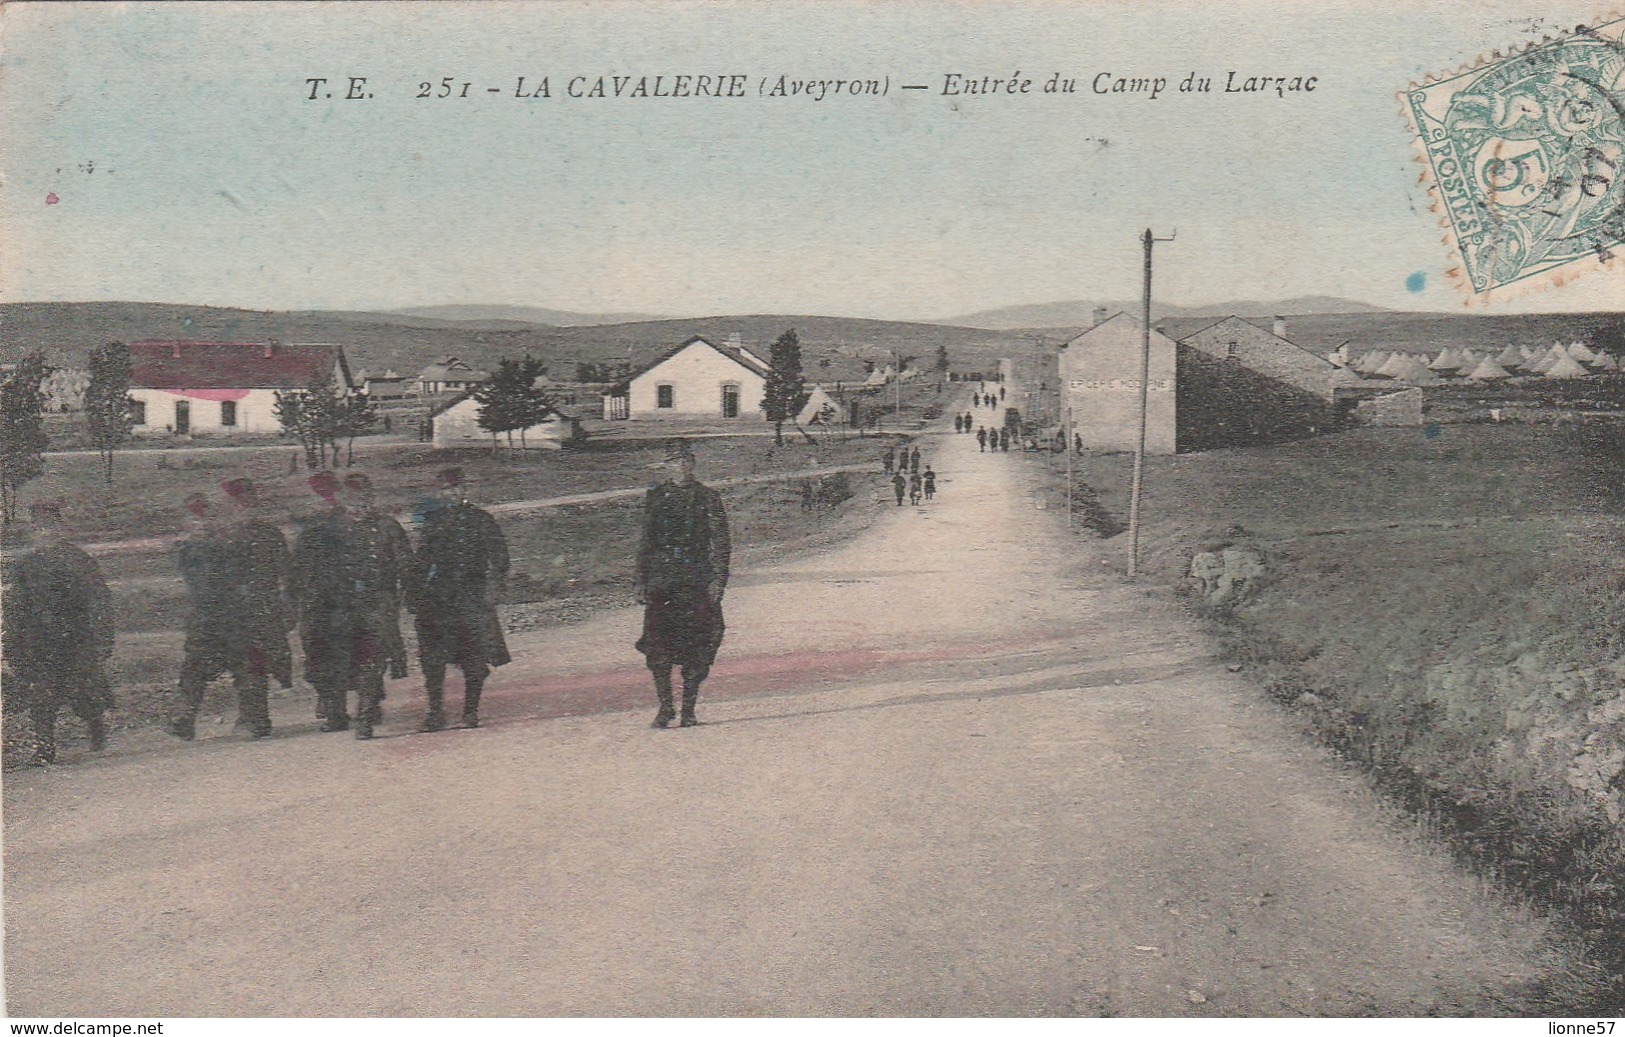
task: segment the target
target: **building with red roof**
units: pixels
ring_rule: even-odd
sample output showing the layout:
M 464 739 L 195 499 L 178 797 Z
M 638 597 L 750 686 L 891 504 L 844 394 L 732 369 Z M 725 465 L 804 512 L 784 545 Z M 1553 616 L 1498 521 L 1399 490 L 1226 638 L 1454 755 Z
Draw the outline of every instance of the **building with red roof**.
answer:
M 218 434 L 276 433 L 281 429 L 274 412 L 276 392 L 312 388 L 330 379 L 336 392 L 352 392 L 355 387 L 342 346 L 331 344 L 171 341 L 131 342 L 132 373 L 130 395 L 134 403 L 135 433 Z

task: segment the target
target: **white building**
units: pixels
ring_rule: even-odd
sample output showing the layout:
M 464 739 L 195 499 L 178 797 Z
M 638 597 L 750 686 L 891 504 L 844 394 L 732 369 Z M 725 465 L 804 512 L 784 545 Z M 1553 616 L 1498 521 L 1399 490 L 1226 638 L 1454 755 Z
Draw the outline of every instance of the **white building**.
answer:
M 478 425 L 479 403 L 469 390 L 431 409 L 429 416 L 432 428 L 432 448 L 439 449 L 477 447 L 490 447 L 493 443 L 493 435 Z M 511 441 L 514 448 L 558 450 L 581 437 L 580 423 L 577 419 L 554 410 L 538 424 L 497 437 L 503 449 Z
M 132 376 L 129 395 L 134 404 L 135 433 L 170 432 L 179 435 L 198 433 L 245 434 L 274 434 L 282 431 L 274 412 L 275 392 L 311 388 L 330 374 L 335 391 L 347 393 L 355 387 L 341 346 L 329 344 L 289 344 L 233 342 L 147 341 L 131 343 Z
M 1070 408 L 1076 434 L 1087 449 L 1102 451 L 1133 451 L 1138 443 L 1141 390 L 1140 379 L 1145 325 L 1125 312 L 1108 317 L 1098 310 L 1095 325 L 1066 342 L 1058 359 L 1064 407 Z M 1146 392 L 1147 417 L 1146 452 L 1152 454 L 1174 454 L 1176 447 L 1176 397 L 1177 343 L 1155 329 L 1150 332 L 1149 374 Z
M 627 387 L 627 416 L 633 419 L 762 419 L 767 365 L 743 346 L 718 346 L 696 335 L 631 377 Z

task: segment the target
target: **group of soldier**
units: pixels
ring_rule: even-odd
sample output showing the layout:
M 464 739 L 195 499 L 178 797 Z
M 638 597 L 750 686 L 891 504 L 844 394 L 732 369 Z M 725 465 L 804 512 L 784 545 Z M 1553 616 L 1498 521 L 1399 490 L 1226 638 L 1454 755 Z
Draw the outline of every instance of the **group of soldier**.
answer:
M 396 679 L 407 676 L 407 657 L 399 623 L 403 608 L 414 616 L 428 705 L 421 731 L 444 728 L 444 686 L 447 664 L 458 664 L 465 680 L 462 727 L 477 728 L 481 690 L 491 667 L 510 661 L 495 608 L 508 568 L 507 542 L 492 516 L 466 500 L 461 469 L 449 468 L 438 474 L 436 491 L 421 502 L 414 517 L 420 533 L 416 549 L 397 520 L 379 510 L 369 476 L 317 472 L 307 482 L 318 503 L 315 513 L 299 526 L 291 553 L 282 532 L 265 517 L 256 485 L 244 477 L 222 483 L 223 501 L 196 494 L 186 500 L 189 531 L 178 547 L 178 562 L 187 592 L 184 656 L 179 683 L 180 707 L 168 730 L 179 738 L 191 741 L 208 681 L 229 672 L 238 692 L 238 720 L 255 739 L 272 733 L 267 697 L 270 677 L 291 688 L 292 672 L 289 634 L 297 629 L 303 651 L 305 676 L 316 692 L 316 713 L 323 731 L 353 730 L 357 739 L 370 739 L 382 715 L 385 672 Z
M 427 706 L 419 731 L 444 729 L 447 667 L 460 668 L 463 680 L 461 727 L 478 728 L 481 693 L 491 669 L 511 661 L 497 611 L 510 563 L 506 540 L 494 517 L 468 500 L 462 470 L 447 467 L 413 513 L 417 544 L 395 518 L 380 510 L 368 475 L 317 472 L 306 482 L 318 506 L 297 528 L 291 550 L 281 528 L 269 519 L 257 485 L 248 477 L 226 480 L 216 495 L 196 493 L 184 500 L 186 531 L 175 552 L 185 590 L 184 649 L 170 734 L 191 741 L 209 682 L 229 673 L 236 692 L 239 723 L 253 739 L 270 736 L 269 680 L 292 688 L 294 656 L 288 639 L 297 630 L 321 728 L 371 739 L 382 717 L 386 673 L 396 680 L 408 675 L 408 657 L 400 626 L 402 610 L 413 615 Z M 66 707 L 85 721 L 93 751 L 105 747 L 115 621 L 112 595 L 96 561 L 71 540 L 59 503 L 43 500 L 30 507 L 32 542 L 5 554 L 4 650 L 6 703 L 32 717 L 37 765 L 56 760 L 56 717 Z M 729 576 L 731 541 L 721 495 L 693 478 L 694 454 L 686 440 L 667 445 L 668 478 L 648 491 L 634 583 L 645 618 L 637 646 L 653 676 L 658 704 L 654 727 L 694 726 L 697 696 L 723 638 L 722 598 Z M 671 679 L 681 669 L 680 715 Z

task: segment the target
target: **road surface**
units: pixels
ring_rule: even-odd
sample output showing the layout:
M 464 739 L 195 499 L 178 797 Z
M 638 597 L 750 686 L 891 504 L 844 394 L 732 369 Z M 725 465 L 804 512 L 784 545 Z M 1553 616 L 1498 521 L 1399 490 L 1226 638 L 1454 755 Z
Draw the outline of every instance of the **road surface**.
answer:
M 730 630 L 694 729 L 650 730 L 655 701 L 634 651 L 638 613 L 619 609 L 578 625 L 514 636 L 516 661 L 487 687 L 482 730 L 414 735 L 422 706 L 418 677 L 392 683 L 380 739 L 314 734 L 309 693 L 277 698 L 278 738 L 253 743 L 221 730 L 184 745 L 152 732 L 77 764 L 5 777 L 6 998 L 11 1014 L 32 1016 L 363 1015 L 1471 1015 L 1518 1011 L 1521 994 L 1562 963 L 1539 924 L 1482 892 L 1293 727 L 1242 674 L 1229 673 L 1186 618 L 1070 559 L 1058 512 L 1038 510 L 1026 489 L 1036 462 L 1021 454 L 979 455 L 973 437 L 943 432 L 921 440 L 941 490 L 929 507 L 895 507 L 875 484 L 880 521 L 840 549 L 737 573 L 726 600 Z

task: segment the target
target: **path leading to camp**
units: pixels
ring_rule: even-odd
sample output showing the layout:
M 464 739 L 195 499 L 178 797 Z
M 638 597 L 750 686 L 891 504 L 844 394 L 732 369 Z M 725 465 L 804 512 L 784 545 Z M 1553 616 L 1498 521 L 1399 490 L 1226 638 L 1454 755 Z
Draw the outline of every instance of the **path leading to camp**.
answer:
M 939 500 L 915 509 L 874 494 L 881 521 L 836 551 L 738 573 L 727 598 L 730 631 L 694 730 L 650 731 L 653 698 L 635 652 L 636 609 L 514 638 L 517 662 L 493 678 L 481 731 L 410 735 L 422 708 L 417 678 L 392 684 L 383 739 L 312 734 L 306 698 L 279 699 L 277 739 L 137 743 L 81 765 L 6 775 L 6 1000 L 13 1015 L 399 1014 L 1152 1015 L 1483 1014 L 1503 1011 L 1552 964 L 1538 926 L 1499 907 L 1436 854 L 1384 819 L 1358 781 L 1309 746 L 1240 674 L 1228 674 L 1184 618 L 1070 561 L 1056 514 L 1037 510 L 1026 493 L 1030 462 L 1018 453 L 981 456 L 971 435 L 923 436 L 923 455 L 939 473 Z

